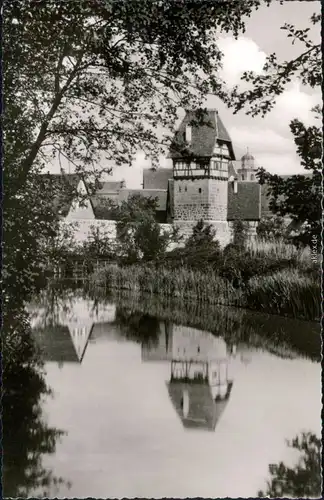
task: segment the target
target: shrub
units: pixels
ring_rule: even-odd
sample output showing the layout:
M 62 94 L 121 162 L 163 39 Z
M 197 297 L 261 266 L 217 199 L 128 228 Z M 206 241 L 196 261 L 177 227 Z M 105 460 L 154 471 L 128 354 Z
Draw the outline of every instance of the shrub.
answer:
M 250 279 L 245 290 L 244 298 L 246 307 L 253 309 L 262 310 L 272 313 L 292 316 L 309 320 L 313 320 L 319 318 L 321 313 L 321 294 L 320 283 L 301 275 L 296 269 L 285 270 L 268 276 L 257 276 Z
M 257 227 L 257 234 L 259 238 L 265 241 L 281 240 L 283 234 L 287 228 L 288 225 L 283 217 L 274 215 L 264 216 L 260 221 Z
M 185 248 L 190 250 L 195 250 L 199 248 L 206 248 L 215 250 L 219 248 L 219 243 L 216 239 L 216 231 L 211 224 L 205 224 L 201 218 L 193 228 L 191 236 L 188 239 L 185 245 Z
M 240 248 L 244 248 L 247 242 L 248 236 L 248 230 L 246 222 L 243 222 L 241 219 L 234 221 L 233 226 L 233 244 L 236 246 Z
M 293 255 L 290 251 L 285 255 L 284 253 L 273 253 L 268 249 L 249 246 L 245 250 L 234 244 L 230 244 L 223 250 L 223 258 L 218 268 L 219 275 L 228 280 L 236 287 L 244 286 L 253 276 L 269 275 L 282 270 L 296 267 L 298 263 L 298 258 L 295 252 Z M 296 251 L 295 247 L 292 248 Z

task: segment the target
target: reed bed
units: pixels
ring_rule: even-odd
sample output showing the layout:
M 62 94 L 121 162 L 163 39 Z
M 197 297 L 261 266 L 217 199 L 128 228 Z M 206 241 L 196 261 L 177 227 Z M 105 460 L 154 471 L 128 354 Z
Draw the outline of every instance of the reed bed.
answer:
M 299 270 L 291 269 L 287 269 L 268 276 L 257 276 L 250 279 L 245 290 L 244 298 L 246 307 L 253 309 L 260 310 L 272 313 L 285 315 L 308 320 L 320 319 L 321 313 L 321 290 L 320 283 L 300 274 Z
M 92 276 L 90 285 L 102 287 L 103 286 L 107 289 L 116 289 L 135 292 L 145 293 L 151 295 L 160 295 L 168 297 L 174 297 L 182 299 L 193 299 L 199 302 L 205 302 L 215 304 L 234 305 L 239 302 L 240 292 L 233 287 L 231 283 L 220 277 L 215 272 L 204 273 L 191 269 L 181 268 L 177 270 L 173 270 L 162 268 L 157 269 L 138 265 L 125 267 L 107 266 L 104 271 L 96 273 Z
M 221 277 L 212 268 L 207 271 L 184 268 L 173 269 L 148 267 L 144 265 L 134 265 L 126 267 L 114 266 L 109 265 L 103 270 L 93 275 L 90 282 L 90 287 L 99 287 L 108 290 L 116 289 L 131 292 L 175 298 L 182 300 L 193 300 L 199 303 L 214 304 L 241 307 L 302 319 L 313 320 L 320 318 L 321 312 L 321 303 L 320 282 L 303 275 L 295 269 L 287 269 L 268 275 L 251 277 L 241 288 L 235 288 L 229 280 Z
M 291 244 L 287 244 L 284 240 L 269 240 L 255 239 L 247 242 L 247 249 L 252 257 L 259 257 L 263 256 L 277 260 L 286 260 L 295 262 L 297 266 L 309 266 L 312 264 L 311 255 L 311 251 L 308 247 L 299 249 L 295 246 Z

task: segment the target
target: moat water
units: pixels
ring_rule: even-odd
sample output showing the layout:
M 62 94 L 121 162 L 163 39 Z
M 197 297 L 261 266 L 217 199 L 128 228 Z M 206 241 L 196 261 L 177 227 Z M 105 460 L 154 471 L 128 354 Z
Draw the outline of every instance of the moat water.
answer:
M 16 491 L 4 491 L 5 497 L 21 491 L 24 496 L 42 496 L 44 490 L 49 497 L 105 498 L 140 497 L 150 498 L 173 497 L 254 497 L 260 489 L 264 489 L 269 478 L 269 464 L 281 461 L 292 465 L 297 458 L 285 441 L 305 430 L 321 436 L 321 378 L 319 325 L 311 323 L 220 307 L 213 308 L 134 297 L 88 298 L 78 292 L 49 292 L 30 306 L 34 335 L 41 350 L 44 363 L 44 378 L 53 393 L 41 399 L 40 418 L 46 428 L 57 429 L 57 438 L 51 448 L 46 446 L 46 431 L 42 434 L 29 462 L 27 472 L 15 471 L 10 488 Z M 48 478 L 37 482 L 36 465 Z M 7 470 L 13 464 L 6 463 Z

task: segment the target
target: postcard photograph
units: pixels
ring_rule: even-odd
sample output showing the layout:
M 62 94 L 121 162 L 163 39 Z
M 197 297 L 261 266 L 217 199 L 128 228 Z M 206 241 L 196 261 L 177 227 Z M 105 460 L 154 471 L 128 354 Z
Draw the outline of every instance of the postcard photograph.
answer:
M 6 498 L 322 498 L 321 440 L 322 192 L 322 98 L 321 5 L 320 1 L 238 0 L 9 0 L 2 2 L 3 175 L 2 316 L 2 496 Z

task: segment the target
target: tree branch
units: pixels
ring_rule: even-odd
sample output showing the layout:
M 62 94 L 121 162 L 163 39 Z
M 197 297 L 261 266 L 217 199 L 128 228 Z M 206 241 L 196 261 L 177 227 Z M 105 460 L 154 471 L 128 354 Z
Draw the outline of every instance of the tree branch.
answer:
M 37 137 L 33 145 L 32 145 L 29 153 L 23 162 L 21 167 L 21 171 L 18 178 L 18 190 L 22 188 L 27 178 L 29 172 L 42 144 L 45 139 L 48 128 L 50 122 L 53 118 L 57 110 L 61 103 L 62 98 L 64 94 L 75 77 L 79 70 L 80 65 L 83 57 L 83 53 L 79 55 L 79 59 L 75 67 L 71 72 L 65 83 L 58 93 L 57 92 L 55 96 L 52 105 L 43 122 L 41 126 Z

